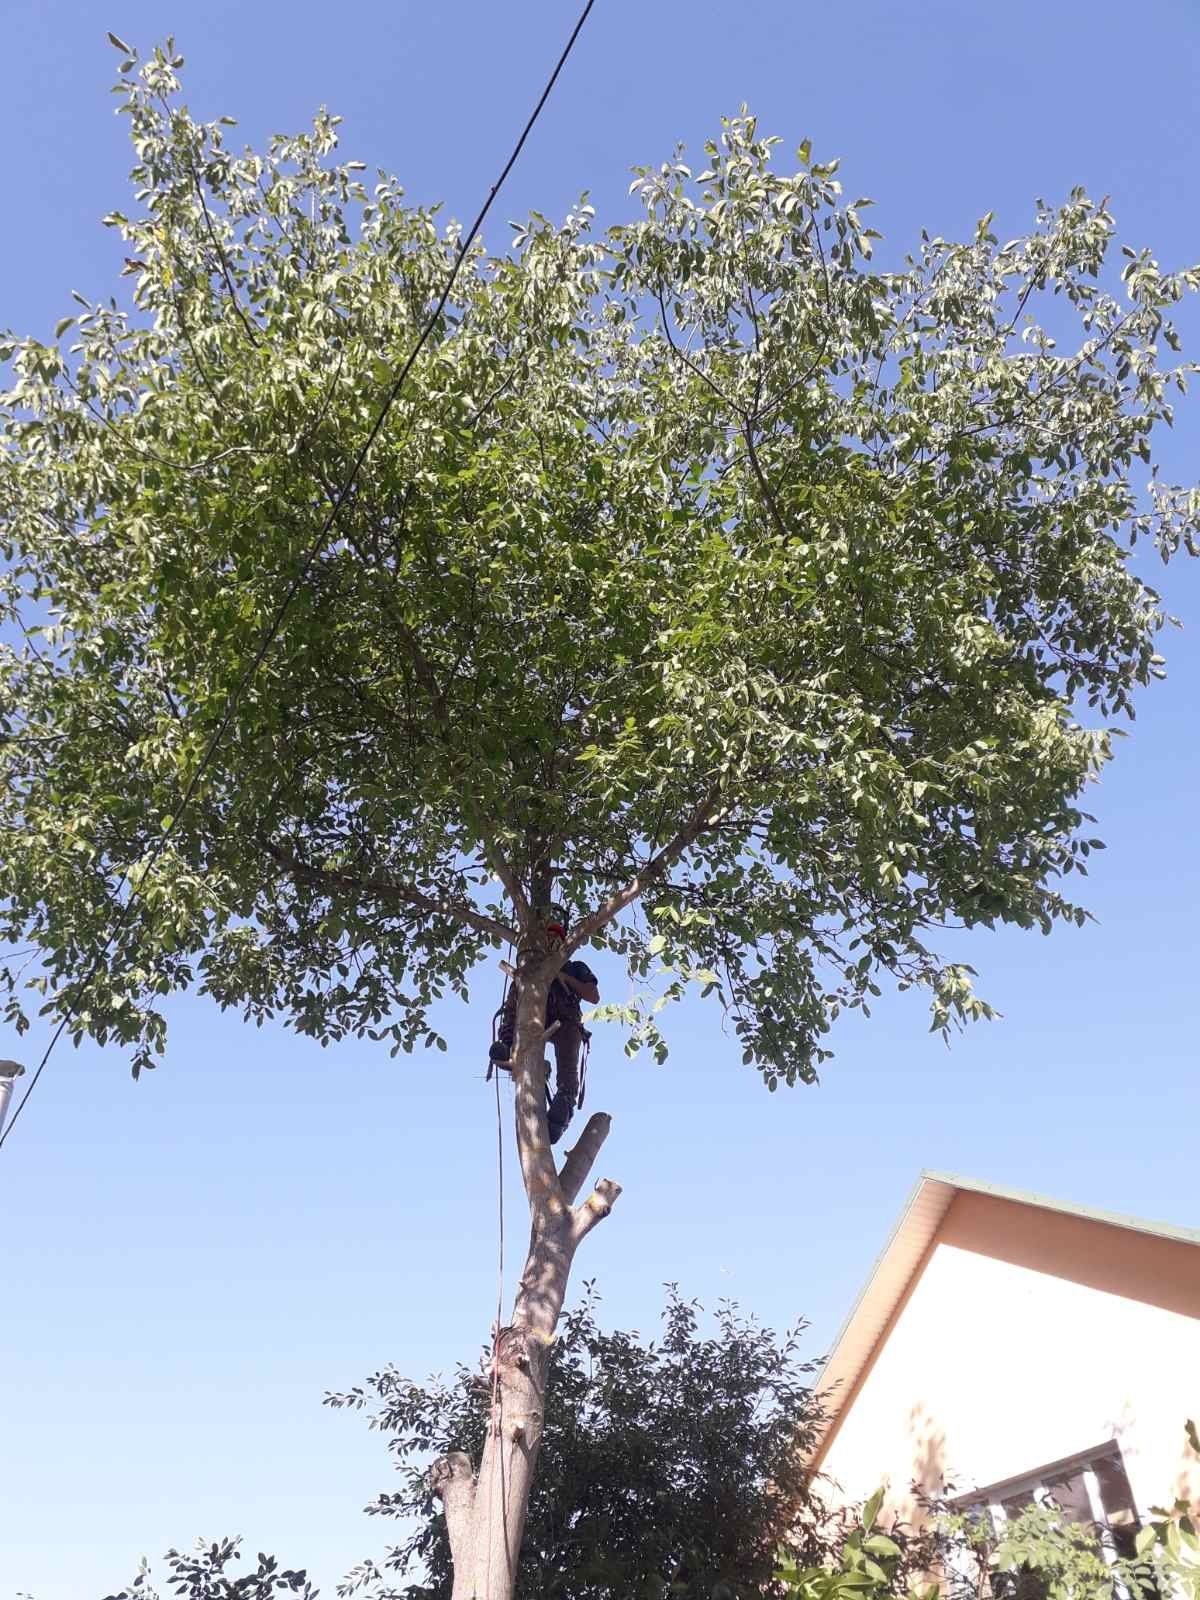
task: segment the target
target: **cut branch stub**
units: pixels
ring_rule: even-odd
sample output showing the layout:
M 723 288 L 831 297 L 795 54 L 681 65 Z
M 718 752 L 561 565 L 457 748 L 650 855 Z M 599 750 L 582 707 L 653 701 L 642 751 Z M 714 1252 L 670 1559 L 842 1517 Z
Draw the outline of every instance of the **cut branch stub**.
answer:
M 442 1501 L 453 1562 L 456 1568 L 465 1563 L 470 1545 L 475 1504 L 475 1477 L 470 1459 L 464 1452 L 451 1452 L 434 1463 L 429 1472 L 429 1482 L 432 1492 Z
M 435 1461 L 430 1468 L 429 1477 L 430 1489 L 443 1500 L 448 1493 L 452 1493 L 465 1482 L 468 1486 L 473 1487 L 473 1471 L 469 1457 L 462 1451 L 451 1452 Z
M 608 1113 L 597 1112 L 590 1117 L 574 1147 L 567 1153 L 559 1174 L 559 1181 L 564 1199 L 569 1206 L 573 1204 L 583 1186 L 611 1129 L 611 1117 Z
M 502 1381 L 507 1369 L 514 1367 L 527 1374 L 531 1367 L 529 1349 L 530 1334 L 524 1329 L 510 1326 L 500 1330 L 496 1343 L 495 1361 Z
M 573 1232 L 576 1243 L 583 1239 L 598 1223 L 608 1216 L 621 1193 L 621 1186 L 611 1179 L 601 1179 L 585 1203 L 573 1210 Z

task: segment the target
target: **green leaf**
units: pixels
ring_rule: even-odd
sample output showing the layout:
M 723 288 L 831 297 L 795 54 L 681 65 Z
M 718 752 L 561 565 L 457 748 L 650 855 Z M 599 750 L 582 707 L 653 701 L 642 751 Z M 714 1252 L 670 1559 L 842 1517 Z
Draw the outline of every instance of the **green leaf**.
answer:
M 885 1491 L 881 1485 L 870 1497 L 863 1508 L 862 1517 L 862 1527 L 868 1531 L 873 1527 L 882 1504 Z
M 864 1541 L 863 1548 L 873 1554 L 891 1558 L 899 1557 L 901 1553 L 900 1548 L 891 1538 L 882 1534 L 874 1534 Z

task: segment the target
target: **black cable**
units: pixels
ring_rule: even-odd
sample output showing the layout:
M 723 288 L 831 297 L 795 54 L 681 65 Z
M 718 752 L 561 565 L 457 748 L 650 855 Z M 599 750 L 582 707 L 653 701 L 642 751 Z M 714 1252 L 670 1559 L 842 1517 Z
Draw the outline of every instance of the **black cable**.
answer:
M 572 31 L 514 147 L 467 234 L 461 242 L 451 270 L 435 306 L 386 397 L 367 436 L 356 455 L 342 487 L 332 499 L 330 509 L 267 630 L 254 657 L 229 698 L 225 712 L 183 794 L 170 823 L 148 861 L 136 888 L 132 890 L 110 935 L 78 987 L 82 992 L 92 980 L 126 921 L 141 887 L 164 853 L 172 835 L 207 771 L 245 693 L 278 635 L 288 611 L 306 581 L 337 522 L 343 506 L 370 451 L 421 352 L 437 325 L 469 250 L 540 115 L 596 1 L 586 0 Z M 0 1149 L 12 1132 L 62 1034 L 78 1012 L 79 998 L 69 1004 L 6 1128 L 0 1134 Z M 115 892 L 119 896 L 128 883 L 130 868 L 126 868 Z

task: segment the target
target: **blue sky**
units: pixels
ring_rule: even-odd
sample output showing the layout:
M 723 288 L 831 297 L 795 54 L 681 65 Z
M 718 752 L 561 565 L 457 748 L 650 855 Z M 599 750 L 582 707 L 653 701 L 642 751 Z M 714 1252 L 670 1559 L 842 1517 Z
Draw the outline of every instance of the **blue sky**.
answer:
M 167 1061 L 137 1085 L 119 1052 L 61 1051 L 0 1159 L 6 1199 L 0 1325 L 0 1599 L 80 1600 L 116 1589 L 144 1552 L 230 1531 L 309 1569 L 325 1589 L 386 1534 L 359 1510 L 390 1475 L 382 1443 L 355 1417 L 321 1408 L 323 1389 L 348 1387 L 389 1359 L 416 1377 L 475 1354 L 495 1308 L 495 1108 L 481 1069 L 497 972 L 476 984 L 476 1011 L 446 1010 L 450 1054 L 393 1060 L 370 1044 L 323 1051 L 280 1030 L 253 1031 L 193 1000 L 177 1003 Z M 1156 579 L 1187 628 L 1166 638 L 1170 680 L 1152 690 L 1093 803 L 1108 850 L 1094 860 L 1089 899 L 1099 924 L 1054 935 L 979 934 L 960 946 L 1005 1019 L 943 1048 L 911 996 L 880 1003 L 870 1023 L 843 1027 L 822 1086 L 768 1097 L 706 1007 L 674 1016 L 668 1066 L 624 1059 L 615 1036 L 597 1035 L 588 1101 L 616 1118 L 604 1165 L 626 1194 L 578 1260 L 616 1324 L 652 1329 L 668 1279 L 710 1303 L 727 1294 L 778 1326 L 807 1315 L 813 1356 L 826 1348 L 920 1168 L 934 1167 L 1194 1226 L 1199 1221 L 1196 952 L 1200 569 L 1182 563 Z M 697 143 L 745 99 L 790 148 L 809 135 L 819 156 L 840 155 L 849 189 L 874 196 L 892 250 L 929 231 L 963 233 L 990 209 L 1002 236 L 1025 227 L 1036 195 L 1056 200 L 1077 182 L 1109 195 L 1125 236 L 1175 266 L 1198 259 L 1200 16 L 1186 0 L 977 6 L 931 0 L 810 7 L 765 0 L 677 7 L 601 0 L 503 199 L 489 239 L 531 205 L 553 216 L 589 188 L 603 223 L 627 214 L 628 167 Z M 107 91 L 117 63 L 104 29 L 145 47 L 171 28 L 188 60 L 188 99 L 198 115 L 236 114 L 248 141 L 302 125 L 322 102 L 344 115 L 344 152 L 398 172 L 413 197 L 474 214 L 573 21 L 574 3 L 433 7 L 375 0 L 72 4 L 9 0 L 0 322 L 47 337 L 71 292 L 108 293 L 120 247 L 97 219 L 125 198 L 126 134 Z M 1179 477 L 1197 474 L 1200 410 L 1191 408 L 1161 455 Z M 0 1036 L 0 1055 L 37 1057 L 45 1041 Z M 509 1240 L 522 1237 L 520 1200 L 510 1160 Z

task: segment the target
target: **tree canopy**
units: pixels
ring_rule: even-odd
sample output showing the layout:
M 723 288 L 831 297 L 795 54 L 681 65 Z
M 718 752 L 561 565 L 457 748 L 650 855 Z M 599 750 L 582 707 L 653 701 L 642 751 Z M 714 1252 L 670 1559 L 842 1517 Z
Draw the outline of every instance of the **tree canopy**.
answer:
M 747 113 L 726 120 L 694 172 L 681 156 L 636 174 L 637 217 L 599 232 L 585 200 L 557 225 L 534 213 L 503 250 L 472 247 L 445 310 L 186 812 L 178 804 L 455 259 L 459 228 L 337 154 L 337 117 L 239 154 L 227 124 L 194 120 L 180 100 L 179 59 L 172 45 L 122 62 L 121 101 L 136 151 L 132 208 L 106 217 L 127 249 L 128 301 L 83 296 L 51 340 L 6 337 L 11 383 L 0 404 L 0 937 L 41 952 L 34 978 L 51 1010 L 78 1001 L 71 1031 L 133 1046 L 136 1071 L 163 1048 L 162 996 L 193 985 L 260 1022 L 274 1016 L 323 1041 L 368 1031 L 397 1048 L 439 1042 L 429 1008 L 446 990 L 464 994 L 472 965 L 557 905 L 586 937 L 625 957 L 642 997 L 612 1011 L 661 1053 L 655 1008 L 693 982 L 721 999 L 746 1056 L 773 1086 L 813 1076 L 839 1012 L 868 1004 L 885 978 L 931 990 L 935 1026 L 986 1013 L 966 969 L 934 948 L 942 927 L 1082 919 L 1063 883 L 1092 848 L 1082 791 L 1111 751 L 1107 724 L 1155 672 L 1161 607 L 1130 556 L 1137 543 L 1195 547 L 1200 497 L 1142 470 L 1187 369 L 1170 366 L 1171 307 L 1200 281 L 1128 248 L 1117 279 L 1113 217 L 1080 190 L 1005 243 L 985 218 L 964 243 L 926 237 L 894 270 L 875 270 L 866 208 L 804 144 L 788 170 Z M 17 963 L 3 968 L 10 1022 L 29 1020 Z

